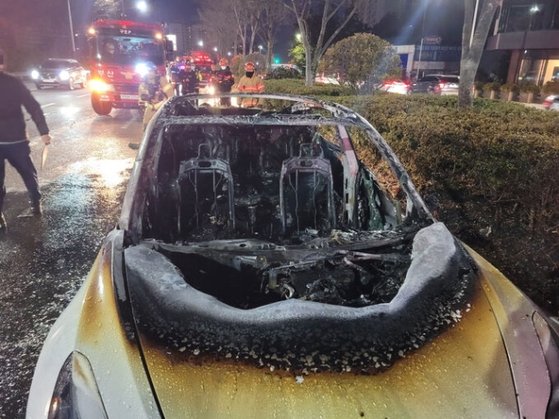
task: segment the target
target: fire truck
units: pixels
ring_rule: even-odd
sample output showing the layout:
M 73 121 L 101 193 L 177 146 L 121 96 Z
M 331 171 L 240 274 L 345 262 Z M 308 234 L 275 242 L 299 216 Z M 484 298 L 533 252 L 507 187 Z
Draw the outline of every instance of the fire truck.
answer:
M 155 65 L 159 74 L 163 77 L 166 73 L 166 61 L 172 59 L 173 47 L 172 42 L 167 40 L 164 36 L 162 25 L 124 20 L 98 20 L 92 24 L 88 30 L 88 37 L 89 65 L 91 73 L 91 78 L 88 83 L 91 93 L 91 103 L 95 112 L 100 115 L 108 115 L 113 108 L 140 108 L 138 89 L 143 76 L 147 73 L 149 67 Z
M 192 51 L 190 55 L 191 62 L 194 64 L 199 75 L 199 89 L 201 93 L 216 93 L 206 91 L 209 86 L 211 81 L 212 71 L 212 66 L 214 63 L 211 57 L 207 52 L 203 51 Z

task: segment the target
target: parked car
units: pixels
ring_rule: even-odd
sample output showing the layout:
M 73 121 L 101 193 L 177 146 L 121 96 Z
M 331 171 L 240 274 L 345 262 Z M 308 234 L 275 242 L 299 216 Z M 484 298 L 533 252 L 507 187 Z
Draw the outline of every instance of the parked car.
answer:
M 48 334 L 36 367 L 27 406 L 27 417 L 164 418 L 367 417 L 492 418 L 559 417 L 559 365 L 558 332 L 556 324 L 476 252 L 454 238 L 444 224 L 435 220 L 396 155 L 371 124 L 348 107 L 299 96 L 258 94 L 260 108 L 208 108 L 198 96 L 173 97 L 159 110 L 145 132 L 127 189 L 118 226 L 108 234 L 86 281 Z M 383 185 L 398 189 L 391 194 Z
M 333 75 L 327 76 L 329 75 L 321 74 L 317 74 L 315 77 L 315 83 L 321 84 L 325 84 L 340 85 L 340 83 L 338 79 Z
M 548 95 L 544 100 L 543 105 L 545 109 L 550 110 L 559 111 L 559 95 Z
M 31 71 L 31 77 L 37 88 L 41 89 L 45 87 L 63 87 L 72 90 L 78 87 L 84 88 L 87 82 L 88 72 L 85 68 L 81 66 L 77 60 L 61 58 L 50 58 L 45 61 L 37 68 Z
M 410 93 L 411 89 L 411 84 L 409 80 L 395 79 L 390 79 L 382 82 L 379 87 L 379 91 L 384 91 L 390 93 L 403 94 L 405 95 Z
M 303 73 L 301 69 L 297 65 L 291 64 L 272 64 L 270 69 L 264 76 L 265 79 L 283 79 L 287 78 L 294 79 L 298 79 L 303 78 Z
M 459 76 L 451 75 L 425 75 L 412 84 L 411 89 L 411 93 L 423 93 L 441 95 L 458 95 L 459 83 Z

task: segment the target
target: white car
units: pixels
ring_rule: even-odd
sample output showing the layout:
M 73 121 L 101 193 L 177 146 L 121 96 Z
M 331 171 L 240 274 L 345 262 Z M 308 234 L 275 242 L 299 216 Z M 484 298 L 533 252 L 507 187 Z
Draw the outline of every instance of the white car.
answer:
M 390 93 L 401 94 L 406 95 L 410 93 L 411 87 L 409 80 L 386 80 L 380 85 L 379 90 L 384 91 Z
M 321 84 L 325 84 L 340 85 L 340 82 L 333 76 L 327 76 L 323 74 L 320 74 L 315 77 L 315 82 Z
M 86 282 L 49 332 L 36 366 L 26 412 L 28 419 L 55 418 L 302 418 L 559 418 L 559 340 L 556 325 L 494 267 L 451 235 L 443 223 L 435 221 L 398 158 L 375 128 L 357 113 L 341 105 L 293 95 L 229 94 L 221 96 L 258 99 L 259 108 L 207 107 L 198 96 L 178 96 L 168 100 L 147 126 L 129 182 L 117 227 L 107 235 Z M 393 179 L 401 189 L 394 197 L 382 185 L 394 186 Z
M 545 109 L 555 111 L 559 111 L 559 95 L 548 95 L 544 100 L 543 105 Z

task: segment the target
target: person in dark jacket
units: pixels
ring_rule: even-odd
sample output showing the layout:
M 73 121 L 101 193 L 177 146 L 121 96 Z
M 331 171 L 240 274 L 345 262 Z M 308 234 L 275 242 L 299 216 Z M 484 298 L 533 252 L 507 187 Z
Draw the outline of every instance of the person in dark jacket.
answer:
M 234 78 L 232 73 L 228 65 L 227 59 L 223 58 L 219 61 L 219 69 L 215 70 L 214 77 L 217 84 L 218 91 L 221 93 L 227 93 L 231 92 L 232 87 L 234 83 Z M 220 100 L 222 106 L 230 106 L 230 97 L 225 97 Z
M 33 97 L 31 93 L 20 80 L 4 72 L 2 63 L 0 66 L 0 233 L 6 232 L 7 226 L 5 218 L 2 212 L 6 189 L 4 184 L 5 178 L 5 160 L 9 162 L 21 176 L 28 191 L 30 198 L 31 207 L 27 213 L 31 216 L 41 216 L 41 195 L 39 189 L 37 172 L 30 157 L 30 146 L 26 133 L 24 116 L 22 106 L 27 110 L 35 124 L 45 145 L 50 144 L 51 139 L 46 121 L 40 105 Z
M 196 66 L 192 63 L 186 63 L 183 69 L 179 72 L 179 77 L 181 85 L 181 94 L 198 93 L 198 76 L 196 72 Z

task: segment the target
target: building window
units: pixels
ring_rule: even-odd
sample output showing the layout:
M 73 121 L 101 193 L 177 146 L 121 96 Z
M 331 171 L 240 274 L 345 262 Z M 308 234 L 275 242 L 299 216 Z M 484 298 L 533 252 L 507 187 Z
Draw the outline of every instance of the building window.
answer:
M 542 2 L 538 3 L 531 1 L 522 0 L 520 1 L 511 1 L 504 5 L 499 24 L 499 32 L 512 32 L 531 31 L 545 29 L 544 24 L 545 9 L 549 7 L 549 5 Z

